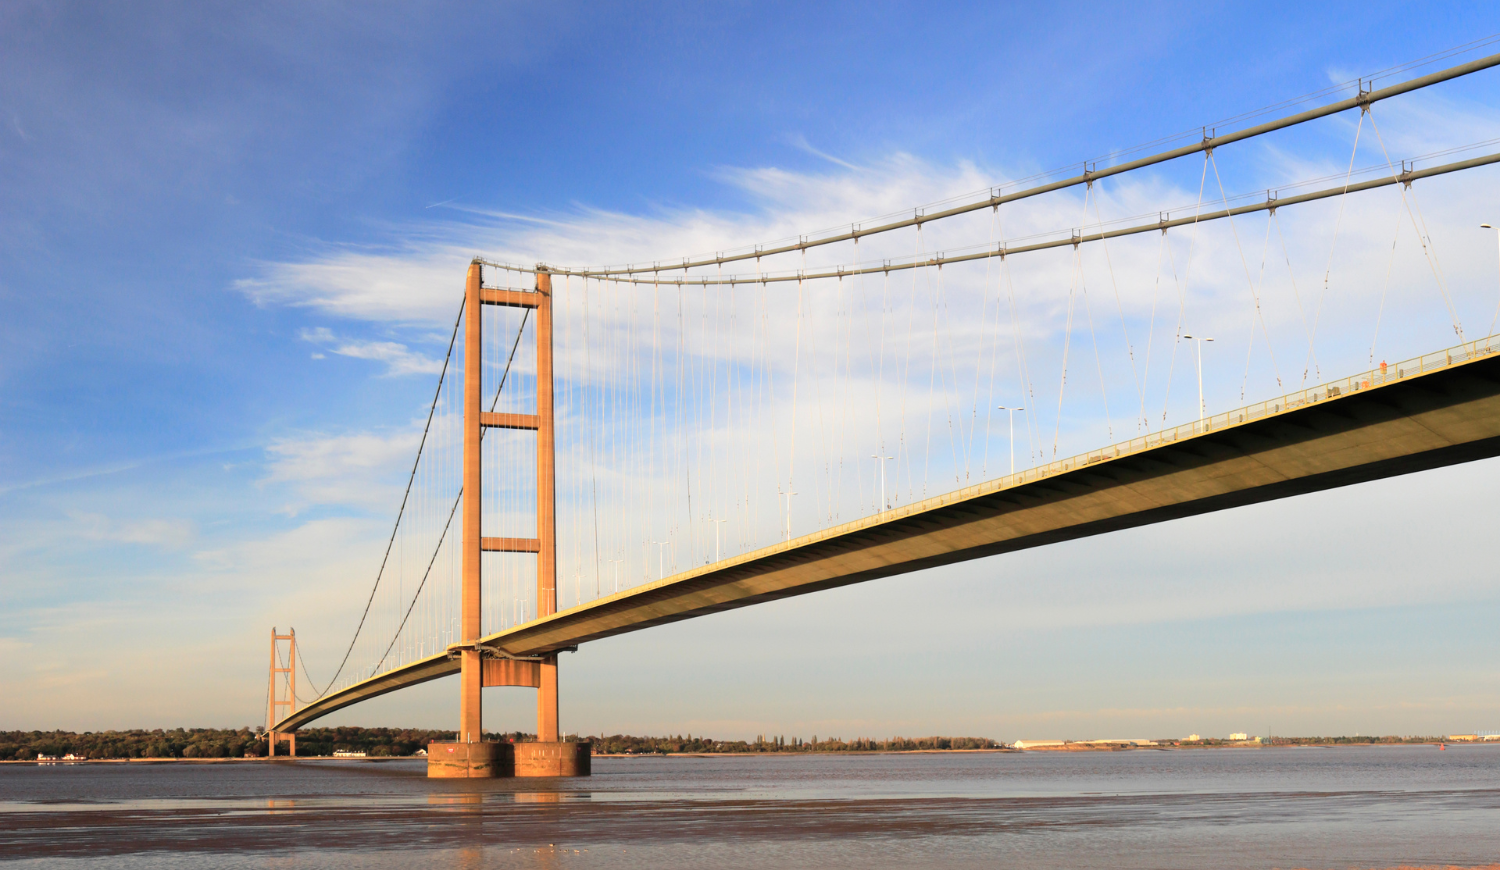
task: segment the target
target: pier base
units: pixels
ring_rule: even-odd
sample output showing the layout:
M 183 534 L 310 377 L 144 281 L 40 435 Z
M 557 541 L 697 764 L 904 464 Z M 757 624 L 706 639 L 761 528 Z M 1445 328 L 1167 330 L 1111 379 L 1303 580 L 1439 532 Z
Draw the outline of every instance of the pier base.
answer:
M 428 744 L 428 765 L 427 774 L 429 778 L 484 778 L 514 776 L 514 756 L 509 743 L 497 742 L 453 743 L 435 743 Z
M 591 743 L 573 742 L 534 742 L 514 744 L 514 775 L 518 777 L 562 777 L 591 776 Z

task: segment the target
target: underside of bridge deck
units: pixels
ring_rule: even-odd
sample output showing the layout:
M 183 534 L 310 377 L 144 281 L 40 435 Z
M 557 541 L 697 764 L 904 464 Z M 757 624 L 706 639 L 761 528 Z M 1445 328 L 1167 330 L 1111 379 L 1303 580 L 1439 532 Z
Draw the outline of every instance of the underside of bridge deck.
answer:
M 1117 457 L 1101 453 L 1100 460 L 1026 482 L 997 481 L 833 528 L 603 598 L 482 638 L 479 642 L 497 657 L 529 658 L 554 653 L 582 643 L 682 619 L 943 565 L 1500 455 L 1500 355 L 1485 355 L 1466 363 L 1349 392 Z M 350 703 L 458 671 L 458 661 L 436 655 L 329 696 L 280 722 L 276 730 L 291 730 Z

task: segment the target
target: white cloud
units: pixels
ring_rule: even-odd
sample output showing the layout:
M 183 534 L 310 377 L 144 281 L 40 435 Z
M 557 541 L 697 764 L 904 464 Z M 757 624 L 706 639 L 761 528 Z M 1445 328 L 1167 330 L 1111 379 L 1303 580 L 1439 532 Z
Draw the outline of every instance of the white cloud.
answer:
M 369 432 L 338 435 L 314 435 L 275 441 L 266 449 L 270 457 L 268 474 L 263 484 L 288 484 L 297 497 L 285 509 L 293 514 L 311 505 L 391 506 L 399 495 L 395 476 L 403 466 L 409 467 L 421 436 L 420 429 L 409 429 L 388 435 Z
M 310 308 L 350 319 L 385 322 L 434 324 L 453 317 L 457 309 L 455 301 L 461 296 L 465 270 L 474 253 L 459 246 L 418 236 L 399 250 L 380 254 L 352 249 L 335 249 L 311 262 L 266 264 L 260 277 L 236 281 L 236 286 L 259 305 L 281 304 Z
M 91 540 L 147 545 L 170 549 L 180 549 L 188 545 L 196 536 L 196 526 L 188 520 L 160 519 L 119 520 L 95 513 L 69 512 L 70 516 L 82 536 Z
M 326 327 L 304 329 L 299 333 L 302 340 L 333 346 L 329 348 L 334 354 L 387 363 L 386 376 L 395 376 L 413 374 L 438 374 L 442 369 L 441 361 L 410 350 L 405 344 L 389 341 L 340 340 Z M 313 359 L 323 359 L 326 355 L 314 352 Z
M 387 364 L 386 376 L 394 376 L 410 374 L 438 374 L 442 368 L 442 362 L 410 350 L 403 344 L 395 342 L 380 342 L 376 341 L 360 342 L 342 343 L 332 349 L 334 353 L 355 358 L 379 361 Z

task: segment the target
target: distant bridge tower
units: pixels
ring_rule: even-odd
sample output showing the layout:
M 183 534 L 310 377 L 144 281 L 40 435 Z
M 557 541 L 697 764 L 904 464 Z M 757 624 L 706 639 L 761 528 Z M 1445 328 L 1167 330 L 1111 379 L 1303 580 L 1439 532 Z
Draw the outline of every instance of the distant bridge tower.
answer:
M 464 349 L 461 640 L 448 649 L 461 658 L 459 727 L 456 742 L 429 745 L 428 774 L 433 777 L 554 776 L 588 775 L 590 768 L 589 744 L 559 742 L 557 653 L 526 660 L 500 657 L 494 650 L 481 646 L 481 568 L 483 552 L 535 553 L 537 560 L 537 618 L 556 613 L 555 456 L 552 298 L 550 275 L 539 267 L 534 292 L 482 288 L 482 264 L 471 262 L 466 279 Z M 536 431 L 536 538 L 482 537 L 482 437 L 485 427 Z M 535 415 L 483 412 L 482 309 L 484 305 L 534 309 L 537 353 Z M 482 688 L 489 686 L 530 686 L 538 689 L 537 742 L 512 745 L 482 740 Z
M 272 627 L 268 696 L 267 731 L 270 757 L 275 757 L 277 740 L 286 740 L 289 744 L 291 758 L 296 756 L 296 732 L 279 734 L 271 730 L 278 721 L 296 711 L 295 674 L 296 648 L 295 629 L 289 629 L 289 634 L 281 635 Z M 279 644 L 283 641 L 287 642 L 287 654 L 284 667 L 280 667 Z M 279 706 L 288 708 L 283 716 L 277 716 Z M 278 680 L 278 674 L 286 674 L 285 680 Z

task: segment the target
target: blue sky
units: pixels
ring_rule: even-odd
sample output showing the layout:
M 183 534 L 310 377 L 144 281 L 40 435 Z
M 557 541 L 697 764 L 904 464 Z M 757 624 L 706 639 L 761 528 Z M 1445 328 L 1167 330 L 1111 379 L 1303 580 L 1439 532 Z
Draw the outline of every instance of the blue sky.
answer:
M 673 257 L 864 218 L 1125 148 L 1490 35 L 1493 25 L 1468 4 L 1146 4 L 1049 7 L 947 4 L 484 4 L 13 4 L 0 9 L 0 647 L 12 665 L 0 678 L 0 728 L 242 725 L 263 719 L 265 636 L 271 625 L 297 624 L 315 677 L 341 650 L 390 521 L 468 256 L 586 263 Z M 1010 739 L 1231 732 L 1438 732 L 1500 726 L 1500 679 L 1493 667 L 1500 584 L 1482 544 L 1497 467 L 1484 463 L 821 594 L 596 644 L 563 661 L 565 730 L 820 734 L 973 733 Z M 1389 138 L 1407 157 L 1500 136 L 1500 78 L 1492 70 L 1390 109 Z M 1352 117 L 1261 147 L 1224 169 L 1231 194 L 1343 169 Z M 1466 322 L 1484 321 L 1494 298 L 1491 238 L 1441 234 Z M 457 715 L 451 686 L 439 684 L 340 713 L 339 722 L 442 726 Z M 1435 227 L 1472 227 L 1500 178 L 1489 168 L 1427 195 Z M 1191 205 L 1199 163 L 1118 192 L 1122 209 Z M 494 726 L 528 727 L 531 699 L 519 689 L 487 700 Z M 1443 347 L 1442 323 L 1393 336 L 1398 352 Z M 1331 342 L 1335 371 L 1362 363 L 1363 344 Z M 1210 406 L 1238 405 L 1228 388 Z

